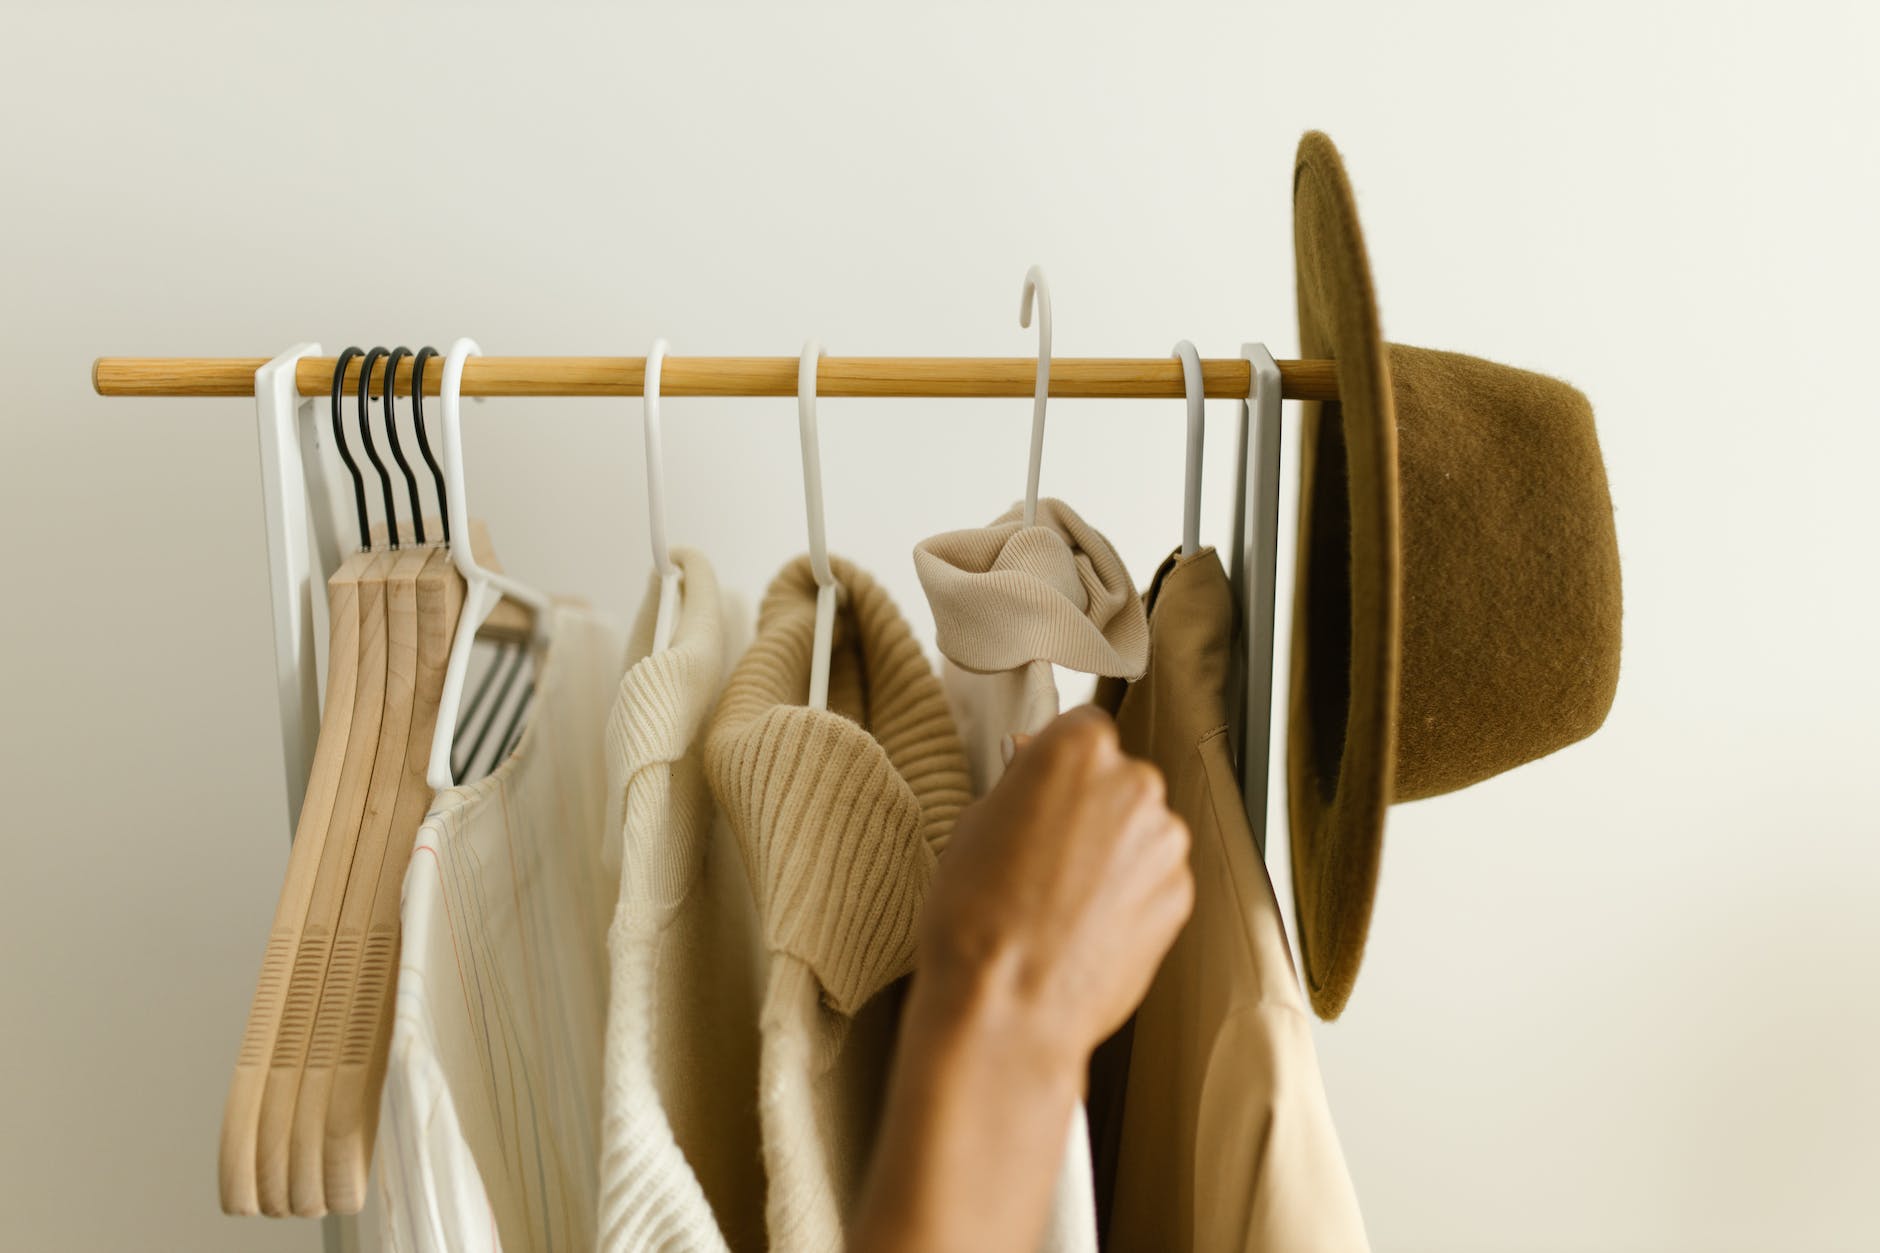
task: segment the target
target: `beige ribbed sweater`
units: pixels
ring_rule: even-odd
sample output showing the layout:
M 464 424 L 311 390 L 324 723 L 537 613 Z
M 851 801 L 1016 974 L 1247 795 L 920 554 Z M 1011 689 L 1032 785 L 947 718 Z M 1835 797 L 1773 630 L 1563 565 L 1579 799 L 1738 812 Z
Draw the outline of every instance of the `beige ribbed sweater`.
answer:
M 986 527 L 944 533 L 915 546 L 915 564 L 935 617 L 938 645 L 946 659 L 944 687 L 968 748 L 976 796 L 989 789 L 1003 771 L 1001 744 L 1006 734 L 1038 732 L 1060 712 L 1052 665 L 1110 677 L 1137 678 L 1148 665 L 1148 629 L 1144 608 L 1124 565 L 1107 540 L 1060 500 L 1039 500 L 1033 527 L 1024 525 L 1017 505 Z M 1073 1117 L 1050 1220 L 1041 1247 L 1049 1253 L 1094 1253 L 1097 1246 L 1096 1209 L 1085 1111 L 1080 1104 Z
M 629 668 L 621 680 L 606 726 L 609 808 L 601 861 L 620 886 L 608 938 L 611 972 L 602 1094 L 599 1248 L 610 1253 L 652 1249 L 694 1251 L 763 1248 L 764 1183 L 757 1145 L 758 1022 L 763 958 L 755 911 L 734 838 L 715 818 L 703 768 L 702 734 L 723 674 L 724 629 L 718 584 L 711 566 L 696 552 L 678 548 L 672 555 L 683 574 L 680 609 L 669 648 L 649 656 L 661 589 L 655 574 L 628 645 Z
M 713 794 L 737 834 L 770 956 L 761 1020 L 762 1050 L 759 1096 L 770 1247 L 785 1252 L 839 1250 L 875 1136 L 900 1000 L 889 987 L 912 969 L 916 918 L 940 851 L 970 793 L 966 762 L 937 678 L 884 589 L 845 560 L 831 559 L 846 596 L 836 621 L 827 711 L 806 707 L 817 589 L 806 558 L 796 560 L 775 578 L 762 604 L 755 640 L 730 677 L 706 736 L 706 764 Z

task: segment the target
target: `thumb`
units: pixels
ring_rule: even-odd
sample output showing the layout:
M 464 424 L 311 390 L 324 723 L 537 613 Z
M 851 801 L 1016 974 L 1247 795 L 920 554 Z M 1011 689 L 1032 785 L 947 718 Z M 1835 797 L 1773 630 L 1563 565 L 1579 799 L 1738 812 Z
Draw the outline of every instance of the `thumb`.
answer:
M 1009 768 L 1017 753 L 1029 744 L 1033 738 L 1032 734 L 1020 733 L 1015 733 L 1004 736 L 1001 743 L 1001 753 L 1003 765 Z

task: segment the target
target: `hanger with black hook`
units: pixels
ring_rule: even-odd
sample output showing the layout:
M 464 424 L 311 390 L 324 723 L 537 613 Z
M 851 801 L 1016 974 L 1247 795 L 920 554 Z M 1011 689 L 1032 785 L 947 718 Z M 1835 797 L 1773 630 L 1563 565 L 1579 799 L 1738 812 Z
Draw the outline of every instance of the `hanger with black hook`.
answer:
M 361 549 L 369 547 L 369 520 L 363 478 L 359 467 L 347 444 L 342 421 L 342 405 L 345 375 L 348 364 L 363 353 L 359 347 L 348 347 L 337 358 L 331 393 L 331 425 L 338 453 L 352 480 L 359 528 L 359 542 Z
M 393 349 L 386 359 L 382 400 L 383 419 L 394 459 L 405 481 L 411 512 L 411 524 L 415 543 L 422 546 L 426 541 L 422 507 L 415 475 L 403 449 L 396 418 L 396 390 L 397 368 L 402 358 L 411 356 L 410 349 L 400 346 Z
M 527 647 L 517 644 L 501 646 L 490 662 L 473 697 L 471 713 L 458 724 L 457 737 L 460 741 L 475 723 L 476 729 L 459 761 L 453 753 L 452 766 L 453 775 L 460 780 L 467 778 L 508 700 L 509 695 L 527 660 Z M 482 702 L 486 694 L 492 696 L 486 707 Z
M 514 748 L 519 739 L 534 692 L 534 681 L 532 676 L 524 687 L 518 699 L 507 728 L 491 760 L 492 765 L 505 759 Z
M 380 479 L 387 531 L 388 547 L 396 549 L 400 542 L 394 497 L 389 473 L 378 451 L 370 430 L 370 399 L 369 395 L 372 373 L 377 361 L 387 355 L 388 349 L 376 347 L 366 353 L 362 363 L 357 388 L 358 419 L 361 438 L 368 457 Z
M 413 360 L 412 373 L 412 401 L 413 423 L 421 454 L 431 473 L 440 515 L 444 543 L 448 545 L 451 540 L 451 526 L 444 476 L 428 440 L 422 408 L 424 370 L 428 360 L 439 355 L 433 347 L 425 346 L 419 350 Z

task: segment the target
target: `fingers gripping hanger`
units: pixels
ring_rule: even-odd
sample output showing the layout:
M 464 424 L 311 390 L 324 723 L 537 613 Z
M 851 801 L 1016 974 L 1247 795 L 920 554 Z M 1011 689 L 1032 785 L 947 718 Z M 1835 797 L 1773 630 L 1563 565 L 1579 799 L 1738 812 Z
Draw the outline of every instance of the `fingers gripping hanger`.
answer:
M 669 343 L 662 337 L 655 340 L 645 359 L 643 388 L 645 454 L 650 535 L 654 565 L 660 576 L 660 590 L 651 652 L 659 653 L 669 646 L 675 625 L 680 595 L 681 572 L 672 560 L 667 537 L 660 410 L 660 387 L 663 359 L 669 349 Z
M 807 706 L 813 709 L 826 709 L 834 623 L 839 587 L 830 566 L 826 543 L 816 404 L 817 366 L 823 351 L 814 339 L 806 343 L 798 368 L 799 425 L 810 560 L 818 590 Z
M 460 420 L 461 387 L 464 364 L 470 355 L 481 355 L 480 348 L 468 337 L 454 341 L 446 357 L 440 391 L 445 479 L 449 514 L 460 521 L 463 534 L 450 545 L 453 563 L 466 582 L 465 599 L 450 653 L 426 779 L 435 790 L 452 787 L 451 744 L 476 632 L 502 597 L 507 597 L 533 610 L 536 639 L 541 642 L 547 630 L 551 602 L 545 595 L 509 577 L 481 567 L 470 544 Z
M 1171 354 L 1182 362 L 1187 410 L 1187 425 L 1182 552 L 1183 557 L 1192 556 L 1199 550 L 1200 510 L 1205 429 L 1205 400 L 1203 376 L 1199 355 L 1191 341 L 1183 340 L 1176 344 Z
M 1020 322 L 1022 328 L 1031 326 L 1034 293 L 1038 308 L 1039 341 L 1038 362 L 1034 394 L 1034 410 L 1023 518 L 1024 526 L 1034 526 L 1039 487 L 1052 349 L 1052 320 L 1049 287 L 1041 267 L 1034 265 L 1027 272 L 1021 297 Z

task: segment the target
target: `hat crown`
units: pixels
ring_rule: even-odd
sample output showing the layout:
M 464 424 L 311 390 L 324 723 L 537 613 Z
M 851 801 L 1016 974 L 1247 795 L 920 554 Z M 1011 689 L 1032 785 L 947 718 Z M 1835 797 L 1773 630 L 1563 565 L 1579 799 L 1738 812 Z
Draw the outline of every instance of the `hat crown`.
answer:
M 1398 452 L 1401 643 L 1393 800 L 1410 800 L 1467 786 L 1584 738 L 1601 725 L 1617 688 L 1621 595 L 1613 516 L 1590 404 L 1580 392 L 1557 379 L 1460 354 L 1389 345 Z

